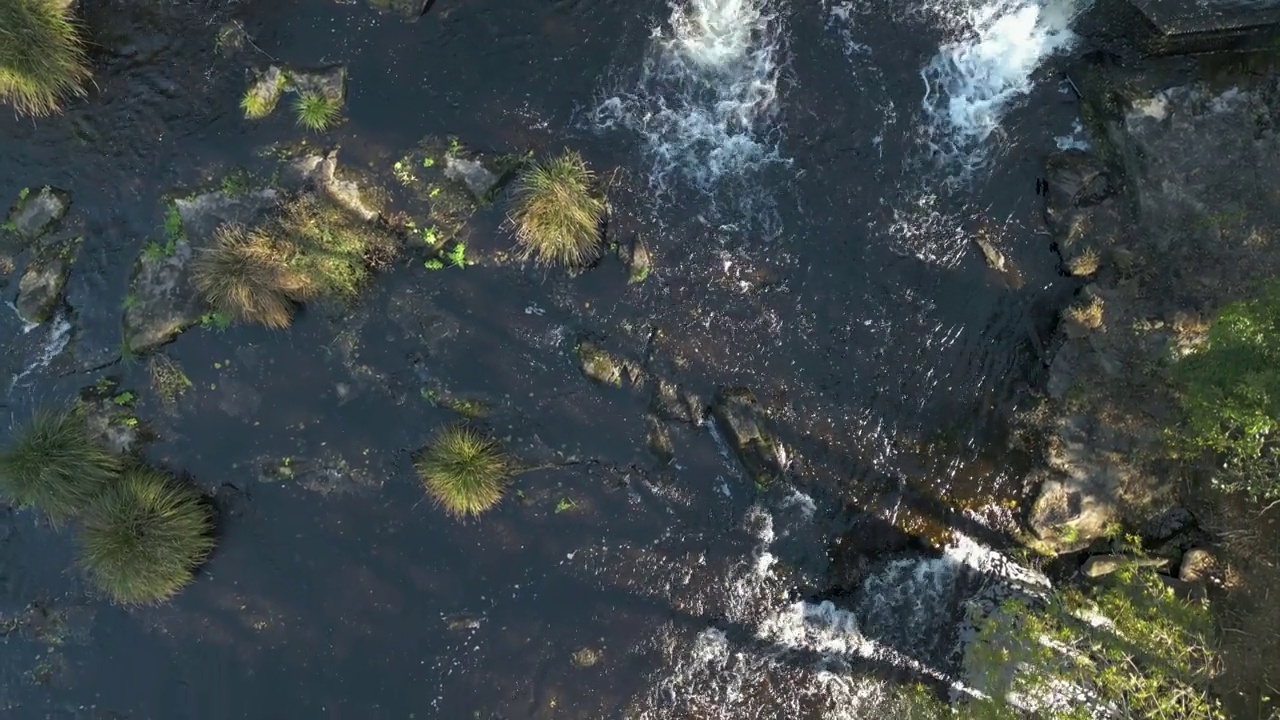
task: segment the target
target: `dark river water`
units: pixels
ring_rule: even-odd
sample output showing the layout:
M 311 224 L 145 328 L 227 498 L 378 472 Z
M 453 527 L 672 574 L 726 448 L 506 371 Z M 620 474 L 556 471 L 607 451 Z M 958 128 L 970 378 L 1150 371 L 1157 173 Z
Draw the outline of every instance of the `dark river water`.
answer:
M 0 654 L 0 714 L 14 718 L 312 718 L 366 720 L 421 718 L 872 718 L 883 682 L 919 676 L 946 683 L 954 676 L 957 606 L 1004 567 L 1001 500 L 1019 497 L 1024 460 L 1004 449 L 1006 418 L 1037 380 L 1056 310 L 1073 291 L 1042 229 L 1035 182 L 1045 154 L 1072 140 L 1077 107 L 1058 70 L 1088 45 L 1060 33 L 1071 5 L 1042 9 L 1031 0 L 797 1 L 766 6 L 745 0 L 439 0 L 414 24 L 357 4 L 291 0 L 226 4 L 85 0 L 97 87 L 60 117 L 36 121 L 0 116 L 0 197 L 48 184 L 69 191 L 87 236 L 69 283 L 70 344 L 3 316 L 5 411 L 17 420 L 108 375 L 143 395 L 136 413 L 156 434 L 145 455 L 208 490 L 219 509 L 219 547 L 194 584 L 164 607 L 121 610 L 94 596 L 76 569 L 70 542 L 26 513 L 8 513 L 0 533 L 0 612 L 24 619 Z M 166 198 L 210 185 L 237 166 L 264 173 L 262 147 L 303 138 L 285 111 L 251 124 L 237 108 L 250 70 L 275 60 L 304 68 L 345 63 L 350 77 L 344 124 L 307 142 L 341 148 L 341 162 L 389 181 L 391 164 L 425 136 L 450 136 L 493 153 L 578 149 L 610 184 L 612 240 L 645 239 L 655 256 L 653 275 L 636 286 L 612 257 L 581 276 L 482 260 L 511 246 L 501 201 L 472 218 L 469 246 L 481 265 L 432 273 L 410 261 L 384 272 L 355 309 L 305 311 L 290 331 L 192 329 L 165 349 L 195 384 L 173 411 L 147 392 L 146 363 L 119 361 L 120 312 L 135 257 L 161 231 Z M 790 463 L 788 482 L 760 489 L 740 470 L 711 423 L 669 423 L 676 460 L 665 466 L 645 447 L 650 388 L 600 388 L 579 374 L 570 351 L 583 333 L 708 400 L 721 385 L 749 386 L 775 421 Z M 456 523 L 424 501 L 410 458 L 452 413 L 422 398 L 427 385 L 490 405 L 489 425 L 515 455 L 546 468 L 518 477 L 507 500 L 477 522 Z M 253 42 L 235 55 L 217 51 L 218 27 L 237 21 Z M 1016 271 L 993 272 L 970 240 L 977 232 L 992 239 Z M 286 461 L 314 471 L 307 482 L 282 482 L 268 471 Z

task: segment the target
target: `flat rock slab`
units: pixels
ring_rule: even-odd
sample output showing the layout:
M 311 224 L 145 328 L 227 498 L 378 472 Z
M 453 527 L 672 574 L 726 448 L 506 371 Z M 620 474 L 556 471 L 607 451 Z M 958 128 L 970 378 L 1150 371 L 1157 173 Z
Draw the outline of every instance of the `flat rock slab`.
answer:
M 217 228 L 230 223 L 248 225 L 257 222 L 276 206 L 279 194 L 274 188 L 238 195 L 216 192 L 174 201 L 182 221 L 184 237 L 175 242 L 173 252 L 161 257 L 142 255 L 136 263 L 132 287 L 133 297 L 124 313 L 124 339 L 129 349 L 140 354 L 170 341 L 183 331 L 199 322 L 208 307 L 195 291 L 190 276 L 190 264 L 197 251 L 212 246 Z
M 33 240 L 48 232 L 66 213 L 70 205 L 70 195 L 62 190 L 46 187 L 29 194 L 18 201 L 9 214 L 7 227 L 24 239 Z
M 19 317 L 26 323 L 33 325 L 45 322 L 52 316 L 62 300 L 63 292 L 76 253 L 80 246 L 82 239 L 75 230 L 60 232 L 42 239 L 29 260 L 20 280 L 15 305 Z

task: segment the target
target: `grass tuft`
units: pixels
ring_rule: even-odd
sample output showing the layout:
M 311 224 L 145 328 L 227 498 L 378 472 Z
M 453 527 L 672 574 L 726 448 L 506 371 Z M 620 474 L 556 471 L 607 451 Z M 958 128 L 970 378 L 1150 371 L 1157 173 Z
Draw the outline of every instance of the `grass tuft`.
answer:
M 309 194 L 286 203 L 277 218 L 251 230 L 232 225 L 220 228 L 214 246 L 199 252 L 192 270 L 197 289 L 217 311 L 238 321 L 256 323 L 279 329 L 290 325 L 297 304 L 319 298 L 348 299 L 355 296 L 371 274 L 371 268 L 388 262 L 398 248 L 395 238 L 379 224 L 364 222 L 334 204 Z
M 414 465 L 429 495 L 450 514 L 456 517 L 478 516 L 498 503 L 515 466 L 494 440 L 463 424 L 454 424 L 439 430 Z
M 97 493 L 118 475 L 120 460 L 91 437 L 82 410 L 41 411 L 25 428 L 18 431 L 15 441 L 0 454 L 0 489 L 20 505 L 37 507 L 57 524 L 79 514 L 90 504 Z
M 1065 313 L 1067 319 L 1087 329 L 1094 330 L 1102 326 L 1104 319 L 1104 304 L 1101 298 L 1093 297 L 1086 301 L 1074 305 L 1067 309 Z
M 600 225 L 606 210 L 606 201 L 593 190 L 594 176 L 578 152 L 567 151 L 560 156 L 535 164 L 522 173 L 515 184 L 515 196 L 509 217 L 514 226 L 517 239 L 526 257 L 533 256 L 539 263 L 578 266 L 589 264 L 599 258 L 601 245 Z
M 298 125 L 306 129 L 314 131 L 323 131 L 333 124 L 339 116 L 339 102 L 335 100 L 319 94 L 309 93 L 301 95 L 295 103 L 294 108 L 297 115 Z
M 1100 256 L 1098 252 L 1092 248 L 1086 248 L 1079 254 L 1073 257 L 1067 264 L 1067 269 L 1070 275 L 1078 277 L 1084 277 L 1092 275 L 1099 269 L 1100 261 Z
M 150 604 L 167 600 L 192 581 L 195 568 L 206 558 L 213 547 L 211 514 L 195 492 L 177 484 L 163 473 L 152 469 L 141 468 L 128 471 L 97 498 L 86 514 L 82 533 L 80 561 L 98 587 L 119 604 Z
M 84 85 L 91 77 L 80 33 L 81 27 L 66 4 L 49 0 L 0 0 L 0 99 L 13 105 L 19 113 L 31 116 L 45 116 L 58 112 L 66 99 L 86 95 Z

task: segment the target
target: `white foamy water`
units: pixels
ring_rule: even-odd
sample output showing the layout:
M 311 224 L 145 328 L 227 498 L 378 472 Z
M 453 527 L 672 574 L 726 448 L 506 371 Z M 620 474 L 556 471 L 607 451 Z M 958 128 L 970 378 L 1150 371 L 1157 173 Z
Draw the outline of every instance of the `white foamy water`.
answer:
M 61 312 L 48 323 L 49 332 L 41 344 L 36 357 L 20 372 L 12 378 L 9 388 L 10 393 L 24 379 L 36 372 L 48 366 L 67 346 L 70 340 L 72 326 L 70 322 Z M 24 327 L 24 333 L 30 332 L 35 326 Z
M 939 7 L 940 15 L 950 14 L 960 30 L 957 38 L 945 43 L 921 73 L 924 83 L 925 140 L 931 152 L 948 164 L 960 166 L 961 176 L 981 166 L 1007 110 L 1033 87 L 1032 75 L 1047 58 L 1071 48 L 1076 38 L 1069 27 L 1087 0 L 974 0 L 966 5 Z
M 778 84 L 784 40 L 776 10 L 764 0 L 673 0 L 669 20 L 654 30 L 638 81 L 603 99 L 590 116 L 596 128 L 626 128 L 640 135 L 652 164 L 650 183 L 658 190 L 669 191 L 675 178 L 686 179 L 700 189 L 712 189 L 722 177 L 738 174 L 779 159 L 775 137 L 778 108 Z

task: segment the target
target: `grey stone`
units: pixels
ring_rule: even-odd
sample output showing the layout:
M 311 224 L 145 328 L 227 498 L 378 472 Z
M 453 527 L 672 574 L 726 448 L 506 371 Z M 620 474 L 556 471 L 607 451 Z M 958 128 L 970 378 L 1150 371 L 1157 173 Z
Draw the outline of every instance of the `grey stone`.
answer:
M 217 229 L 225 224 L 250 225 L 262 218 L 277 203 L 278 193 L 273 188 L 239 195 L 215 192 L 175 201 L 185 235 L 174 243 L 173 252 L 164 256 L 142 254 L 136 263 L 132 285 L 133 298 L 123 314 L 124 340 L 130 350 L 140 354 L 170 341 L 183 331 L 199 322 L 208 307 L 192 286 L 190 264 L 196 253 L 213 245 Z
M 1045 207 L 1045 220 L 1051 232 L 1060 233 L 1065 230 L 1074 210 L 1096 205 L 1113 196 L 1118 189 L 1104 163 L 1092 154 L 1076 149 L 1053 154 L 1046 160 L 1045 173 L 1049 186 Z
M 1168 564 L 1168 559 L 1156 558 L 1144 558 L 1115 554 L 1090 556 L 1081 567 L 1081 571 L 1086 577 L 1095 578 L 1106 576 L 1126 567 L 1161 567 Z
M 265 70 L 255 76 L 246 92 L 246 96 L 254 98 L 256 105 L 261 108 L 257 118 L 267 115 L 274 111 L 287 86 L 287 76 L 284 69 L 275 65 L 271 65 Z M 252 117 L 246 113 L 246 117 Z
M 576 346 L 575 351 L 581 371 L 588 378 L 598 383 L 618 387 L 623 384 L 623 364 L 595 343 L 589 340 L 583 339 Z
M 380 217 L 379 211 L 368 203 L 359 185 L 354 181 L 342 178 L 338 175 L 337 149 L 325 153 L 305 154 L 292 159 L 286 164 L 281 174 L 281 184 L 283 188 L 292 191 L 316 190 L 327 196 L 337 204 L 367 222 Z
M 779 447 L 770 429 L 769 422 L 754 395 L 746 388 L 720 388 L 713 400 L 710 409 L 717 425 L 751 479 L 760 484 L 766 484 L 780 478 L 784 469 Z
M 302 95 L 317 95 L 341 103 L 345 102 L 346 92 L 346 67 L 338 65 L 320 69 L 311 70 L 290 68 L 284 72 L 287 78 L 286 89 Z
M 38 324 L 49 320 L 61 301 L 74 256 L 80 245 L 80 238 L 66 233 L 52 236 L 43 241 L 33 254 L 20 279 L 15 306 L 19 316 L 25 323 Z
M 652 262 L 651 254 L 644 240 L 637 236 L 632 244 L 628 260 L 629 277 L 628 282 L 633 284 L 643 282 L 648 276 L 651 270 Z
M 461 183 L 468 189 L 477 201 L 487 201 L 500 186 L 502 181 L 501 175 L 488 167 L 481 160 L 465 158 L 454 154 L 448 154 L 445 158 L 444 175 L 448 178 Z
M 11 229 L 25 239 L 35 239 L 47 232 L 64 216 L 70 206 L 70 196 L 67 192 L 47 187 L 32 192 L 18 202 L 11 211 L 8 219 Z
M 685 391 L 675 383 L 665 378 L 659 377 L 654 384 L 654 392 L 650 405 L 652 412 L 661 419 L 689 423 L 694 423 L 701 420 L 705 412 L 700 400 Z
M 983 256 L 986 263 L 994 270 L 1002 273 L 1006 271 L 1007 262 L 1005 256 L 986 238 L 980 234 L 974 236 L 973 241 L 979 248 Z
M 674 448 L 666 425 L 660 420 L 652 415 L 648 415 L 647 420 L 648 426 L 647 443 L 649 450 L 661 464 L 665 465 L 670 463 L 674 458 Z

